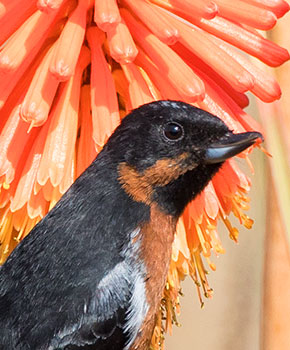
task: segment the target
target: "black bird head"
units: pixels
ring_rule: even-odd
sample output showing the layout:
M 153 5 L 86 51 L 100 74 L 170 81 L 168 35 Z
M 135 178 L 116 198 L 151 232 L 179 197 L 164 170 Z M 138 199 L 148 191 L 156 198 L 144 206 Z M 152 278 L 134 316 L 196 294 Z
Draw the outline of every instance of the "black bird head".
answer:
M 255 143 L 258 138 L 262 139 L 262 135 L 257 132 L 250 132 L 235 134 L 218 118 L 200 109 L 182 102 L 172 101 L 159 101 L 144 105 L 133 111 L 125 118 L 109 140 L 105 149 L 114 151 L 114 157 L 119 165 L 118 170 L 119 180 L 127 193 L 135 200 L 149 204 L 156 201 L 168 214 L 175 216 L 180 215 L 188 202 L 194 198 L 203 189 L 220 167 L 225 160 L 241 152 Z

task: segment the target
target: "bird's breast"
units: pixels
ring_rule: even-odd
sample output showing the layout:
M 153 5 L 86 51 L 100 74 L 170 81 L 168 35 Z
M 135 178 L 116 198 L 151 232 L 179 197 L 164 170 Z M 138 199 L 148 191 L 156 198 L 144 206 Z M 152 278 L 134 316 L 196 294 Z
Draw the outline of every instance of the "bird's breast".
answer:
M 171 254 L 174 235 L 176 227 L 176 219 L 163 213 L 156 204 L 151 204 L 150 217 L 149 222 L 145 223 L 142 228 L 140 233 L 141 237 L 140 253 L 140 257 L 144 262 L 146 270 L 146 279 L 145 283 L 146 289 L 146 297 L 149 307 L 148 311 L 141 327 L 141 330 L 135 341 L 131 347 L 133 349 L 143 350 L 147 349 L 150 341 L 155 323 L 155 318 L 159 307 L 162 294 L 166 281 Z

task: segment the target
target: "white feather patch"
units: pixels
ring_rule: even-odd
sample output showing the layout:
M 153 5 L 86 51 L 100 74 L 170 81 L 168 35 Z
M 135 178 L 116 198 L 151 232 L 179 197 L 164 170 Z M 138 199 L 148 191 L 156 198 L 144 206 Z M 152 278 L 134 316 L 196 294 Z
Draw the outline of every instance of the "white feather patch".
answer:
M 48 350 L 61 346 L 69 345 L 71 341 L 71 335 L 79 330 L 83 324 L 86 324 L 88 318 L 92 318 L 92 310 L 96 311 L 96 317 L 95 321 L 102 321 L 110 317 L 110 313 L 114 312 L 124 301 L 120 297 L 128 292 L 128 286 L 132 285 L 132 293 L 128 309 L 126 315 L 126 321 L 123 332 L 127 332 L 129 338 L 125 346 L 124 350 L 128 350 L 135 340 L 138 333 L 147 313 L 149 307 L 146 298 L 146 289 L 145 282 L 146 274 L 145 267 L 141 262 L 139 258 L 140 238 L 138 236 L 140 232 L 139 227 L 130 234 L 130 245 L 126 247 L 121 254 L 125 258 L 104 276 L 98 284 L 98 297 L 90 299 L 89 304 L 84 303 L 84 313 L 79 323 L 68 326 L 58 332 L 52 340 L 48 347 Z M 86 344 L 80 344 L 81 347 Z
M 131 298 L 130 302 L 130 306 L 128 310 L 127 309 L 126 324 L 124 330 L 130 334 L 130 336 L 124 350 L 128 350 L 132 344 L 135 340 L 138 333 L 142 325 L 149 308 L 146 298 L 146 291 L 145 280 L 146 273 L 144 264 L 140 264 L 140 259 L 138 259 L 140 244 L 140 239 L 138 236 L 140 232 L 140 228 L 138 228 L 132 232 L 130 236 L 131 238 L 131 242 L 137 238 L 135 242 L 131 244 L 128 250 L 127 257 L 129 252 L 131 262 L 136 259 L 136 266 L 138 266 L 139 270 L 133 269 L 134 273 L 133 272 L 134 281 L 133 283 L 134 287 Z

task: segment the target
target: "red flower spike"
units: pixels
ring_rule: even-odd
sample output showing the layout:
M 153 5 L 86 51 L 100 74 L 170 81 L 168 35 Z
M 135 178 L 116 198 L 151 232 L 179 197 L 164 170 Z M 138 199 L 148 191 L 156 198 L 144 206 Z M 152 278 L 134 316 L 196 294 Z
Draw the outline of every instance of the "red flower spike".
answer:
M 204 99 L 204 86 L 202 82 L 177 54 L 155 36 L 148 31 L 142 24 L 134 19 L 128 11 L 121 9 L 121 13 L 129 28 L 134 35 L 134 37 L 150 58 L 156 65 L 160 71 L 164 72 L 171 83 L 176 86 L 177 91 L 181 96 L 189 101 L 193 102 Z
M 116 61 L 122 64 L 132 63 L 137 55 L 138 51 L 130 33 L 130 32 L 123 20 L 121 22 L 107 31 L 107 37 L 109 46 L 110 54 Z
M 239 179 L 239 185 L 243 190 L 244 191 L 249 191 L 251 186 L 251 179 L 242 172 L 235 161 L 232 159 L 231 161 L 230 159 L 230 164 L 233 170 L 237 175 Z M 247 199 L 248 201 L 250 200 L 248 199 Z
M 93 138 L 96 144 L 97 149 L 100 150 L 108 138 L 119 123 L 120 121 L 118 104 L 116 92 L 112 75 L 102 49 L 102 45 L 105 38 L 105 34 L 95 27 L 90 27 L 87 32 L 87 37 L 92 53 L 91 62 L 92 60 L 91 73 L 91 102 L 93 125 Z
M 271 29 L 276 23 L 277 19 L 276 15 L 272 12 L 263 8 L 258 7 L 250 3 L 247 3 L 241 0 L 234 0 L 236 1 L 228 0 L 214 0 L 218 6 L 219 10 L 219 16 L 225 17 L 234 21 L 244 23 L 250 26 L 258 29 L 267 30 Z
M 59 190 L 58 187 L 55 187 L 52 193 L 52 199 L 49 204 L 49 209 L 47 210 L 51 210 L 60 199 L 62 195 Z
M 179 33 L 177 29 L 169 22 L 163 14 L 165 13 L 159 9 L 159 8 L 148 3 L 142 0 L 123 0 L 136 14 L 140 19 L 152 32 L 158 38 L 162 41 L 168 45 L 174 44 L 179 38 Z
M 100 29 L 104 31 L 108 31 L 111 29 L 121 21 L 121 18 L 116 0 L 107 0 L 105 1 L 95 0 L 94 15 L 94 21 Z
M 63 29 L 56 45 L 54 55 L 50 66 L 50 70 L 53 75 L 60 81 L 65 81 L 69 79 L 74 73 L 80 52 L 84 39 L 85 35 L 86 23 L 86 17 L 88 8 L 90 4 L 90 0 L 83 0 L 79 2 L 77 7 L 70 16 Z

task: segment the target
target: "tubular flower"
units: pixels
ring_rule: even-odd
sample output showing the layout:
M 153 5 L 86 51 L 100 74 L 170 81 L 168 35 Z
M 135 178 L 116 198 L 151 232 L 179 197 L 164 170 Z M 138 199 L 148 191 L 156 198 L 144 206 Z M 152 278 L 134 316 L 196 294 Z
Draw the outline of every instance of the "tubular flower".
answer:
M 285 0 L 110 0 L 106 1 L 92 0 L 26 0 L 20 4 L 20 0 L 1 0 L 0 5 L 0 114 L 0 260 L 2 264 L 14 247 L 55 204 L 76 178 L 93 160 L 124 115 L 141 104 L 160 99 L 182 100 L 204 109 L 218 116 L 235 132 L 259 130 L 259 125 L 242 109 L 249 104 L 246 92 L 250 91 L 265 103 L 280 99 L 281 92 L 278 84 L 266 71 L 256 66 L 236 49 L 242 50 L 268 65 L 276 67 L 289 59 L 289 52 L 263 37 L 257 30 L 269 30 L 290 8 Z M 179 312 L 180 281 L 189 275 L 196 285 L 201 304 L 203 295 L 210 298 L 213 292 L 206 278 L 206 265 L 213 270 L 217 268 L 211 260 L 211 254 L 219 255 L 225 252 L 217 231 L 217 221 L 222 220 L 228 229 L 230 238 L 237 242 L 238 230 L 229 222 L 228 215 L 232 212 L 243 226 L 250 228 L 254 222 L 243 213 L 249 206 L 247 194 L 250 188 L 250 180 L 240 170 L 234 160 L 229 160 L 200 196 L 188 206 L 178 224 L 167 282 L 152 340 L 152 349 L 163 348 L 162 340 L 166 329 L 171 330 L 172 323 L 177 323 L 176 316 Z M 248 161 L 248 151 L 240 155 Z

